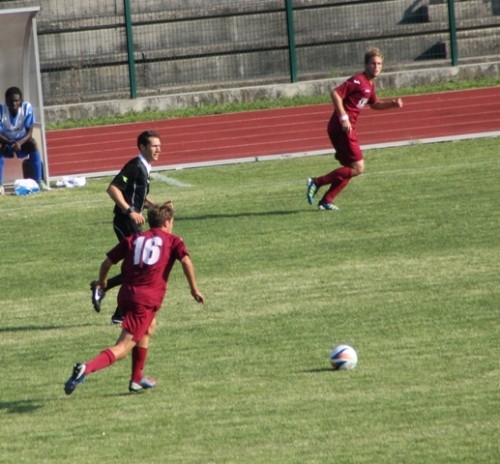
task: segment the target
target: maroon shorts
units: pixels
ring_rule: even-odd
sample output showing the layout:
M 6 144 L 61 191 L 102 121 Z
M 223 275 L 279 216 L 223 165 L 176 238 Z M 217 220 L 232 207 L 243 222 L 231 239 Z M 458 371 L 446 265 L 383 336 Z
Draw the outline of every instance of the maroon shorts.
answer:
M 363 155 L 354 130 L 348 133 L 344 132 L 337 132 L 329 131 L 328 134 L 332 144 L 336 152 L 335 157 L 343 166 L 351 166 L 354 162 L 363 160 Z
M 122 299 L 118 298 L 118 306 L 124 315 L 124 319 L 121 325 L 122 328 L 133 335 L 133 340 L 137 343 L 143 338 L 156 315 L 158 308 L 139 304 L 124 298 Z

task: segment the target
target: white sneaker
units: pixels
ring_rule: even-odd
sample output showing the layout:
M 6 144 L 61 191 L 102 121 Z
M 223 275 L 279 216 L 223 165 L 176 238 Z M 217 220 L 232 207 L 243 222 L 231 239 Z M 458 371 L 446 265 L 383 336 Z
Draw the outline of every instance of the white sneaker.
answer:
M 144 378 L 138 383 L 136 383 L 131 380 L 129 384 L 129 391 L 132 393 L 138 393 L 143 391 L 147 389 L 150 389 L 156 387 L 157 383 L 157 381 L 153 379 Z
M 0 185 L 0 195 L 4 195 L 5 193 L 5 191 L 3 185 Z
M 41 192 L 42 191 L 47 191 L 51 190 L 49 186 L 42 180 L 41 179 L 38 183 Z

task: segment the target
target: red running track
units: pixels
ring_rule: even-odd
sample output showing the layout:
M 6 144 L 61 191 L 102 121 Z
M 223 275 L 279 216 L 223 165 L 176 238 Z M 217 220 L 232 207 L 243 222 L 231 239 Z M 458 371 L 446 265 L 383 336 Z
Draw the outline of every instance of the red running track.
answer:
M 326 153 L 332 150 L 326 131 L 327 123 L 332 111 L 332 104 L 324 104 L 277 109 L 141 123 L 127 124 L 78 129 L 51 131 L 47 132 L 47 148 L 50 177 L 104 175 L 118 171 L 126 161 L 137 154 L 136 141 L 137 135 L 144 130 L 155 129 L 162 137 L 162 154 L 154 169 L 167 169 L 244 161 L 260 158 Z M 500 87 L 403 97 L 404 108 L 382 111 L 364 110 L 358 120 L 357 133 L 363 148 L 406 144 L 416 142 L 431 142 L 489 135 L 500 135 Z

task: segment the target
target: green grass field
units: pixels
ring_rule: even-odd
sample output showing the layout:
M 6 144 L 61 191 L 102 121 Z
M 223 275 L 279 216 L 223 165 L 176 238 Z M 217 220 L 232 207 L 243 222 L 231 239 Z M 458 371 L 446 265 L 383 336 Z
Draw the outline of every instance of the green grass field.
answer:
M 336 166 L 331 156 L 324 156 L 166 172 L 152 184 L 151 196 L 157 200 L 174 199 L 177 213 L 176 232 L 186 240 L 196 266 L 199 284 L 208 301 L 203 308 L 192 300 L 179 265 L 173 269 L 168 296 L 159 317 L 160 326 L 152 342 L 146 373 L 160 381 L 157 389 L 138 396 L 128 394 L 129 359 L 91 376 L 68 398 L 62 390 L 74 362 L 87 360 L 115 341 L 119 329 L 108 324 L 117 293 L 109 292 L 100 315 L 93 312 L 88 288 L 107 250 L 116 243 L 111 224 L 111 203 L 104 190 L 110 178 L 89 180 L 83 189 L 62 189 L 28 197 L 0 197 L 2 207 L 0 279 L 2 283 L 0 446 L 0 463 L 57 463 L 81 461 L 95 463 L 365 463 L 369 464 L 408 463 L 498 463 L 500 456 L 499 341 L 500 183 L 499 138 L 477 140 L 368 151 L 366 173 L 352 182 L 336 201 L 342 212 L 319 212 L 305 201 L 305 179 Z M 327 358 L 332 345 L 343 342 L 354 345 L 360 360 L 354 372 L 332 372 Z

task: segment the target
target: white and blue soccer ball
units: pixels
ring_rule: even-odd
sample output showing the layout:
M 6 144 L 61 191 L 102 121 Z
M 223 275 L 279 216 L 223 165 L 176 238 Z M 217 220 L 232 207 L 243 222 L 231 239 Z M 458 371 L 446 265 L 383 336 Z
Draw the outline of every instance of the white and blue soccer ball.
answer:
M 332 366 L 334 370 L 353 370 L 356 366 L 358 361 L 358 357 L 356 352 L 352 346 L 346 344 L 342 344 L 334 347 L 331 352 L 330 357 L 330 361 Z

